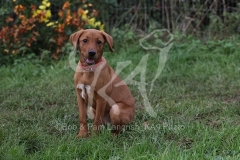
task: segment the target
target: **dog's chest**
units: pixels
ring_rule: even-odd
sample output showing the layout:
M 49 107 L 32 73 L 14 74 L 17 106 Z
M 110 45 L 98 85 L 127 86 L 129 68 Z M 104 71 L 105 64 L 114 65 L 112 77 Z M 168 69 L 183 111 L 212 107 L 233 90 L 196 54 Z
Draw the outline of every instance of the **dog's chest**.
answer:
M 81 98 L 88 102 L 88 105 L 92 106 L 92 104 L 94 96 L 94 87 L 93 87 L 89 85 L 79 84 L 78 83 L 77 88 L 81 90 L 80 94 Z

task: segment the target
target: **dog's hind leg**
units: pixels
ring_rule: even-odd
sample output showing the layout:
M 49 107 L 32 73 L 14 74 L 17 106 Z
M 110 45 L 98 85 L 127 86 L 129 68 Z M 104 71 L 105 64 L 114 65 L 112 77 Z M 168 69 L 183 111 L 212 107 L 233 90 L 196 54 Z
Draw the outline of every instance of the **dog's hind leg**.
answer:
M 134 116 L 135 107 L 130 107 L 126 105 L 123 103 L 117 103 L 112 106 L 110 110 L 110 116 L 112 127 L 112 134 L 116 135 L 120 133 L 125 125 L 129 123 L 133 120 Z

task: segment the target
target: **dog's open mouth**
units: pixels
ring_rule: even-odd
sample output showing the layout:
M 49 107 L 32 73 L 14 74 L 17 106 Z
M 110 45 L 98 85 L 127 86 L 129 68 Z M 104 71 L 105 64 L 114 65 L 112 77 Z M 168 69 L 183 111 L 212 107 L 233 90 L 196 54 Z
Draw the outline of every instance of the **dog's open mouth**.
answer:
M 84 55 L 83 57 L 85 61 L 88 65 L 92 65 L 95 64 L 95 60 L 92 58 L 86 58 Z

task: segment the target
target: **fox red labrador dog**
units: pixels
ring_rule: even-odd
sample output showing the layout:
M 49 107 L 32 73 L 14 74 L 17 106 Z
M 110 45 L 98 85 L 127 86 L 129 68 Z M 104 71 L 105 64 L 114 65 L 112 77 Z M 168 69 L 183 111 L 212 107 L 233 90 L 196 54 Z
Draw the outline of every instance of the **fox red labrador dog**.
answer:
M 104 44 L 107 43 L 110 51 L 113 52 L 113 41 L 112 37 L 105 32 L 93 29 L 88 29 L 84 30 L 81 30 L 72 34 L 70 37 L 70 41 L 76 51 L 77 46 L 79 48 L 79 52 L 80 58 L 74 77 L 74 84 L 76 89 L 78 106 L 79 108 L 79 113 L 80 129 L 77 137 L 85 138 L 91 135 L 90 129 L 88 128 L 87 119 L 87 111 L 89 115 L 93 120 L 93 130 L 97 135 L 102 124 L 111 123 L 112 127 L 112 134 L 116 135 L 119 134 L 124 126 L 133 120 L 135 111 L 135 101 L 128 87 L 114 71 L 109 65 L 106 60 L 103 56 L 103 52 Z

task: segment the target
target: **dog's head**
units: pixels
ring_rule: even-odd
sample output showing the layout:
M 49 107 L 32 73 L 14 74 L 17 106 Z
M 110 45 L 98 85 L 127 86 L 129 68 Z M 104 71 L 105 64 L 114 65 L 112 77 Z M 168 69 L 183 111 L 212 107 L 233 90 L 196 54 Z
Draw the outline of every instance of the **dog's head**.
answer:
M 79 48 L 80 52 L 80 61 L 84 66 L 91 65 L 95 64 L 101 59 L 103 52 L 104 43 L 107 42 L 110 51 L 113 52 L 112 45 L 113 47 L 113 40 L 111 36 L 106 33 L 105 32 L 93 29 L 88 29 L 84 30 L 81 30 L 72 34 L 70 37 L 70 41 L 74 48 L 75 51 L 78 46 Z

